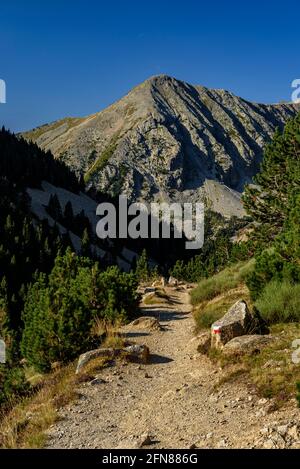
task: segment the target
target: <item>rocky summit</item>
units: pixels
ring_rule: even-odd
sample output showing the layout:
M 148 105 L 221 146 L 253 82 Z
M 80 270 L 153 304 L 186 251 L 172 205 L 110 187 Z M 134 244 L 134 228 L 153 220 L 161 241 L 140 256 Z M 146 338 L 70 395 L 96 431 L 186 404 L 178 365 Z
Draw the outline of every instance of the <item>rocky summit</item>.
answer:
M 227 91 L 211 89 L 201 86 L 194 86 L 167 76 L 162 75 L 148 79 L 120 100 L 101 112 L 84 118 L 68 118 L 25 132 L 24 137 L 37 143 L 41 148 L 52 151 L 54 155 L 64 161 L 79 174 L 84 175 L 87 186 L 114 195 L 125 193 L 132 200 L 144 200 L 189 202 L 203 200 L 214 210 L 226 216 L 242 216 L 244 212 L 240 200 L 242 189 L 258 170 L 265 144 L 269 141 L 277 127 L 282 128 L 287 119 L 295 115 L 300 106 L 293 104 L 277 104 L 271 105 L 251 103 Z

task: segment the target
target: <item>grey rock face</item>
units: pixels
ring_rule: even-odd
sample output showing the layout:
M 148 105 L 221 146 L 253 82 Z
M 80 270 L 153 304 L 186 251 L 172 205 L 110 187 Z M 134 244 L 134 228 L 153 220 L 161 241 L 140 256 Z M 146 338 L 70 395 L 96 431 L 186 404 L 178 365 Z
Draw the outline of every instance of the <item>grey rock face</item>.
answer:
M 199 86 L 194 86 L 167 76 L 156 76 L 135 87 L 127 96 L 101 112 L 81 119 L 64 119 L 23 134 L 25 138 L 33 140 L 44 149 L 52 151 L 55 156 L 62 159 L 79 174 L 83 174 L 90 188 L 96 188 L 114 195 L 124 193 L 132 200 L 198 201 L 205 200 L 215 210 L 226 216 L 243 216 L 240 195 L 245 183 L 249 182 L 258 169 L 264 145 L 271 139 L 276 127 L 282 127 L 287 119 L 295 115 L 299 107 L 294 104 L 269 105 L 250 103 L 224 90 L 214 90 Z

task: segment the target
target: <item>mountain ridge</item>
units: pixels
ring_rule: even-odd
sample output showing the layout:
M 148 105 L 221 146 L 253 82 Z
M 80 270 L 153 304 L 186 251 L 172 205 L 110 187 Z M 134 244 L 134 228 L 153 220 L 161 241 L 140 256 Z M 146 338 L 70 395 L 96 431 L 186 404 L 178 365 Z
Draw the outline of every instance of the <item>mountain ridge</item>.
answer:
M 122 98 L 103 110 L 83 118 L 69 118 L 60 120 L 23 134 L 26 139 L 32 140 L 45 150 L 51 150 L 55 156 L 67 163 L 77 174 L 84 175 L 88 188 L 95 189 L 114 195 L 124 193 L 132 200 L 196 201 L 204 199 L 212 209 L 227 216 L 244 214 L 239 198 L 244 186 L 258 170 L 265 144 L 270 140 L 277 127 L 282 128 L 287 119 L 294 116 L 300 108 L 294 104 L 256 104 L 238 97 L 226 90 L 216 90 L 198 85 L 194 86 L 166 75 L 156 75 L 135 87 Z

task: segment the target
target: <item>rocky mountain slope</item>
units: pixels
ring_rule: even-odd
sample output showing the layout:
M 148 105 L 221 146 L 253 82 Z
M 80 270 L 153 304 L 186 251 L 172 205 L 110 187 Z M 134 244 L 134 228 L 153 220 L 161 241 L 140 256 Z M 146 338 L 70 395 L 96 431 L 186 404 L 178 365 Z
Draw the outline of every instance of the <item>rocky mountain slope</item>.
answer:
M 248 102 L 224 90 L 215 90 L 193 85 L 163 75 L 151 78 L 135 88 L 126 96 L 103 111 L 84 118 L 68 118 L 35 129 L 24 134 L 26 138 L 34 141 L 44 149 L 51 150 L 57 158 L 61 158 L 76 172 L 84 175 L 88 186 L 115 195 L 122 192 L 135 200 L 195 201 L 201 199 L 206 200 L 212 208 L 226 216 L 244 214 L 239 198 L 244 185 L 257 171 L 263 148 L 274 132 L 276 127 L 282 127 L 288 118 L 294 116 L 299 108 L 294 104 L 265 105 Z

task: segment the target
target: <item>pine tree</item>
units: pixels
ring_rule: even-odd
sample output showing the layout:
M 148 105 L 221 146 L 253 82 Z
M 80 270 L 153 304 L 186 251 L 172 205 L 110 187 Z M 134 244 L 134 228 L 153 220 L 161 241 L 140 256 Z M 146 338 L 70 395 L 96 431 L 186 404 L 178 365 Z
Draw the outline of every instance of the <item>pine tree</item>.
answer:
M 85 228 L 83 234 L 81 242 L 81 250 L 80 252 L 82 256 L 87 257 L 92 257 L 91 246 L 91 244 L 89 234 L 87 228 Z
M 52 271 L 48 278 L 44 274 L 40 274 L 38 279 L 29 289 L 24 309 L 23 320 L 25 324 L 21 345 L 21 350 L 27 361 L 41 370 L 48 370 L 52 362 L 58 360 L 63 362 L 74 359 L 80 351 L 88 347 L 91 338 L 89 334 L 91 326 L 92 309 L 90 305 L 91 289 L 91 273 L 89 260 L 76 256 L 69 248 L 65 255 L 57 257 Z
M 253 299 L 257 299 L 269 281 L 276 280 L 280 282 L 286 280 L 293 283 L 300 282 L 300 231 L 299 227 L 300 207 L 300 113 L 296 118 L 291 120 L 287 123 L 283 132 L 277 132 L 272 142 L 266 150 L 262 164 L 261 171 L 255 179 L 259 186 L 255 188 L 248 187 L 244 197 L 246 208 L 258 225 L 254 233 L 254 238 L 257 244 L 255 269 L 247 282 Z
M 33 284 L 29 287 L 24 308 L 23 319 L 25 325 L 21 343 L 21 350 L 23 355 L 31 365 L 42 371 L 49 370 L 53 361 L 67 362 L 76 358 L 81 351 L 85 351 L 92 346 L 94 338 L 91 332 L 93 321 L 97 316 L 111 322 L 132 317 L 138 307 L 137 281 L 134 274 L 121 273 L 117 267 L 111 267 L 104 272 L 100 272 L 97 264 L 93 264 L 91 260 L 78 256 L 69 248 L 64 255 L 58 255 L 52 270 L 48 276 L 40 273 Z
M 139 257 L 136 262 L 136 268 L 135 272 L 137 277 L 139 281 L 147 281 L 149 277 L 149 271 L 148 262 L 147 251 L 144 249 Z
M 51 194 L 49 201 L 47 209 L 49 213 L 56 221 L 60 221 L 62 217 L 62 211 L 60 203 L 58 198 L 56 194 L 52 195 Z
M 67 228 L 71 230 L 73 230 L 72 229 L 74 222 L 74 215 L 72 205 L 73 204 L 69 201 L 68 201 L 65 206 L 63 218 L 64 218 L 64 223 Z
M 255 234 L 258 240 L 264 240 L 268 242 L 281 232 L 291 206 L 291 198 L 295 192 L 299 191 L 300 181 L 300 113 L 295 118 L 290 120 L 286 125 L 282 133 L 277 129 L 272 141 L 266 148 L 261 166 L 261 170 L 254 179 L 255 185 L 251 185 L 247 186 L 243 198 L 245 208 L 252 218 L 259 226 Z

